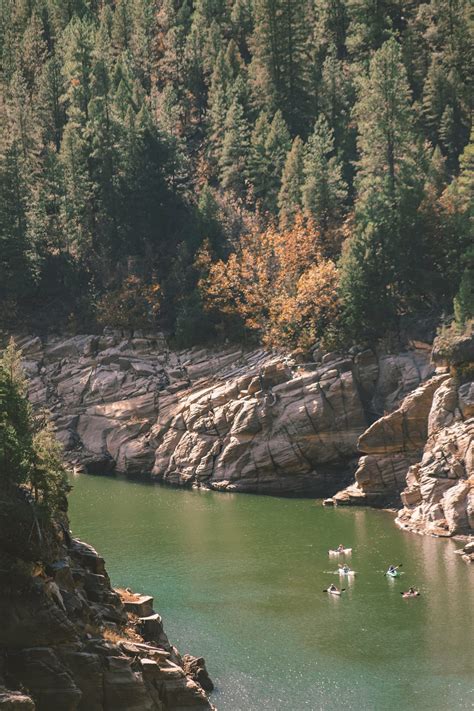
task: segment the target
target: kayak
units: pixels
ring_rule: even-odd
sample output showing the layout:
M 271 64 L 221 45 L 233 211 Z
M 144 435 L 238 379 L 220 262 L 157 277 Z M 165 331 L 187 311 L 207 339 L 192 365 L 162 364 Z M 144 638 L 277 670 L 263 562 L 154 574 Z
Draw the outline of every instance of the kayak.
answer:
M 392 571 L 387 570 L 386 575 L 393 578 L 400 577 L 401 574 L 400 573 L 398 570 Z
M 327 590 L 327 593 L 330 594 L 334 595 L 339 596 L 341 595 L 341 591 L 337 590 L 333 591 L 329 590 Z
M 402 595 L 403 598 L 410 598 L 417 597 L 421 594 L 418 592 L 413 593 L 407 592 L 402 593 Z
M 328 551 L 329 555 L 336 555 L 351 554 L 352 552 L 352 548 L 346 548 L 342 551 L 336 550 L 331 549 Z

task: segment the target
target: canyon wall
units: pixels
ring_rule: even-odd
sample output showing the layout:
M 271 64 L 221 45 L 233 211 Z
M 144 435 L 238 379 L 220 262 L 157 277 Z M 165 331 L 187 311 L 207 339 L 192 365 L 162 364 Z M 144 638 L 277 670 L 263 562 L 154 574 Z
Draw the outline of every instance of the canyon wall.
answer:
M 423 345 L 392 355 L 354 347 L 348 354 L 320 354 L 316 349 L 310 361 L 301 363 L 301 356 L 232 347 L 218 351 L 203 349 L 171 351 L 162 336 L 141 334 L 129 335 L 108 330 L 101 336 L 18 338 L 30 382 L 30 397 L 35 404 L 49 407 L 68 458 L 78 467 L 92 473 L 120 472 L 128 476 L 143 476 L 173 485 L 270 494 L 332 496 L 335 504 L 403 505 L 398 524 L 415 531 L 447 535 L 473 532 L 473 387 L 468 365 L 473 361 L 471 336 L 460 338 L 449 359 Z
M 378 416 L 393 410 L 405 395 L 413 390 L 432 373 L 428 351 L 415 349 L 396 355 L 378 355 L 370 350 L 354 348 L 348 355 L 315 353 L 311 361 L 301 363 L 291 356 L 257 350 L 247 351 L 234 346 L 219 352 L 195 349 L 178 352 L 168 349 L 163 337 L 140 334 L 130 337 L 107 330 L 103 336 L 51 337 L 44 341 L 39 338 L 17 338 L 30 381 L 30 399 L 37 405 L 46 405 L 52 413 L 59 437 L 70 461 L 92 473 L 120 472 L 130 476 L 142 475 L 174 485 L 275 494 L 310 494 L 324 496 L 334 493 L 351 480 L 358 460 L 357 439 Z

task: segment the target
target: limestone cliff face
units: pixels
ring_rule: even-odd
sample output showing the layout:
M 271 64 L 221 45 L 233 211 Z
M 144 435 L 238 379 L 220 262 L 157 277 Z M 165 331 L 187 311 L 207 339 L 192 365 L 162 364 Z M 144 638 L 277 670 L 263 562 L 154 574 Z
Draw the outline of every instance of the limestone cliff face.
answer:
M 196 349 L 180 352 L 170 351 L 162 337 L 141 335 L 130 338 L 108 331 L 104 336 L 79 336 L 72 338 L 24 338 L 18 339 L 30 379 L 30 396 L 34 403 L 47 405 L 53 414 L 58 434 L 69 455 L 92 473 L 122 472 L 130 476 L 141 474 L 175 485 L 208 487 L 221 490 L 330 495 L 350 479 L 358 459 L 357 440 L 376 417 L 393 408 L 432 373 L 427 352 L 414 350 L 397 355 L 376 355 L 372 351 L 355 349 L 348 355 L 329 354 L 317 362 L 297 363 L 290 357 L 258 350 L 248 352 L 236 347 L 218 352 Z
M 51 524 L 38 524 L 27 492 L 20 488 L 2 489 L 0 499 L 0 700 L 0 709 L 17 711 L 169 711 L 185 708 L 213 709 L 196 678 L 200 678 L 207 688 L 211 688 L 202 659 L 182 658 L 166 637 L 160 617 L 151 608 L 152 599 L 128 594 L 124 603 L 118 593 L 112 589 L 102 558 L 88 545 L 70 537 L 66 515 Z M 136 614 L 130 619 L 126 607 Z

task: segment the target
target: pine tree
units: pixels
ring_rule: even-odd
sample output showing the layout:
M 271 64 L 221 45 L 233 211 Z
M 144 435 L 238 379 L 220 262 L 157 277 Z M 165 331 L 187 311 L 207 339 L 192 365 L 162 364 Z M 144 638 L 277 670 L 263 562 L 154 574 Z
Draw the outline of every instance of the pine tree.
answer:
M 273 113 L 280 109 L 287 124 L 293 132 L 304 130 L 308 109 L 308 70 L 309 8 L 308 0 L 255 0 L 254 9 L 254 32 L 251 44 L 253 57 L 250 69 L 252 79 L 254 98 L 257 105 Z
M 112 27 L 111 29 L 113 46 L 118 55 L 120 54 L 125 50 L 129 49 L 131 41 L 132 31 L 132 21 L 131 4 L 130 0 L 116 0 L 113 15 Z
M 348 13 L 350 20 L 347 39 L 347 47 L 350 54 L 358 61 L 368 60 L 372 51 L 379 49 L 386 40 L 391 36 L 392 32 L 400 31 L 403 27 L 403 3 L 392 0 L 379 0 L 375 2 L 371 0 L 348 0 Z
M 84 127 L 88 119 L 88 108 L 91 97 L 92 66 L 93 62 L 92 53 L 94 37 L 93 27 L 88 21 L 75 18 L 69 24 L 65 33 L 64 62 L 63 68 L 65 92 L 63 98 L 66 103 L 68 117 Z
M 358 147 L 360 155 L 356 185 L 357 189 L 355 233 L 350 241 L 342 264 L 341 291 L 345 305 L 346 324 L 353 335 L 360 332 L 373 338 L 396 323 L 396 318 L 401 309 L 407 307 L 410 297 L 415 293 L 421 265 L 418 259 L 420 235 L 418 209 L 422 196 L 422 185 L 408 84 L 399 46 L 394 39 L 389 39 L 371 60 L 368 80 L 360 83 L 358 103 L 355 108 L 355 117 L 358 123 Z
M 21 484 L 28 480 L 32 470 L 32 453 L 33 441 L 31 429 L 31 409 L 27 397 L 26 381 L 21 368 L 20 354 L 16 348 L 12 339 L 0 358 L 0 488 L 4 490 L 14 484 Z
M 248 101 L 248 93 L 242 59 L 234 42 L 231 40 L 225 50 L 221 49 L 215 61 L 208 94 L 208 103 L 207 120 L 209 149 L 207 153 L 213 170 L 218 162 L 221 154 L 224 131 L 225 116 L 233 100 L 237 99 L 243 107 Z
M 41 75 L 38 81 L 38 92 L 37 96 L 38 114 L 42 129 L 42 137 L 45 144 L 53 142 L 58 153 L 60 149 L 63 128 L 66 121 L 66 117 L 63 102 L 61 102 L 61 97 L 63 92 L 61 70 L 61 66 L 57 57 L 53 55 L 43 66 Z
M 227 113 L 224 128 L 224 136 L 219 166 L 220 181 L 223 188 L 228 189 L 235 193 L 238 197 L 242 197 L 245 189 L 245 179 L 246 165 L 249 149 L 248 125 L 241 104 L 235 98 Z
M 270 125 L 267 112 L 261 112 L 256 121 L 250 138 L 250 145 L 247 166 L 248 176 L 252 195 L 255 200 L 260 201 L 266 197 L 269 185 L 269 176 L 270 168 L 266 145 L 270 130 Z
M 350 113 L 354 100 L 354 90 L 350 74 L 342 61 L 337 59 L 335 46 L 331 44 L 323 65 L 321 79 L 319 87 L 319 106 L 333 132 L 334 140 L 334 148 L 342 163 L 343 176 L 346 182 L 352 182 L 353 173 L 352 166 L 356 156 L 355 139 L 355 132 L 352 126 Z
M 18 47 L 19 56 L 18 63 L 30 95 L 34 92 L 42 67 L 47 55 L 47 47 L 43 32 L 43 25 L 37 13 L 33 12 L 29 19 L 23 35 L 22 40 Z
M 342 178 L 341 166 L 334 154 L 334 144 L 333 133 L 324 117 L 320 116 L 315 125 L 314 130 L 307 143 L 304 161 L 304 181 L 302 189 L 302 197 L 304 209 L 307 216 L 312 218 L 321 230 L 325 230 L 342 215 L 344 208 L 344 202 L 347 196 L 347 188 Z
M 290 135 L 286 124 L 283 118 L 281 111 L 277 111 L 271 123 L 264 147 L 268 166 L 268 187 L 265 199 L 266 206 L 270 212 L 276 213 L 278 196 L 281 185 L 281 177 L 287 155 L 291 145 Z
M 313 41 L 320 61 L 331 48 L 335 48 L 335 54 L 338 59 L 344 59 L 347 53 L 346 44 L 346 38 L 349 22 L 347 6 L 344 0 L 322 0 L 315 4 L 314 10 L 315 14 L 314 35 Z
M 230 18 L 232 37 L 236 44 L 241 55 L 247 63 L 250 59 L 249 40 L 253 31 L 253 4 L 252 0 L 235 0 L 232 6 Z
M 296 214 L 302 209 L 302 189 L 304 178 L 304 143 L 298 135 L 294 140 L 291 149 L 287 155 L 282 175 L 281 186 L 278 197 L 279 217 L 280 224 L 283 229 L 289 228 L 293 225 Z

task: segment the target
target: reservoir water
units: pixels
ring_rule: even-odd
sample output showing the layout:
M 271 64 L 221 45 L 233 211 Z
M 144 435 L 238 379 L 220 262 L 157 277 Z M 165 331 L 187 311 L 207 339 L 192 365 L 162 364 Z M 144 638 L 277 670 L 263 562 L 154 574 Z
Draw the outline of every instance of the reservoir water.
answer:
M 365 509 L 329 509 L 310 499 L 288 499 L 177 490 L 122 480 L 82 475 L 74 478 L 70 502 L 71 527 L 74 535 L 92 544 L 105 558 L 113 584 L 152 594 L 170 639 L 181 651 L 204 656 L 216 689 L 211 698 L 220 711 L 334 711 L 342 709 L 385 711 L 466 709 L 474 707 L 474 571 L 453 553 L 457 544 L 398 531 L 390 513 Z M 328 559 L 327 549 L 342 543 L 355 549 L 348 563 L 358 573 L 339 599 L 321 592 L 332 582 L 340 586 L 336 561 Z M 389 580 L 383 575 L 388 565 L 403 562 L 401 579 Z M 415 584 L 423 594 L 417 599 L 403 600 L 399 592 Z

